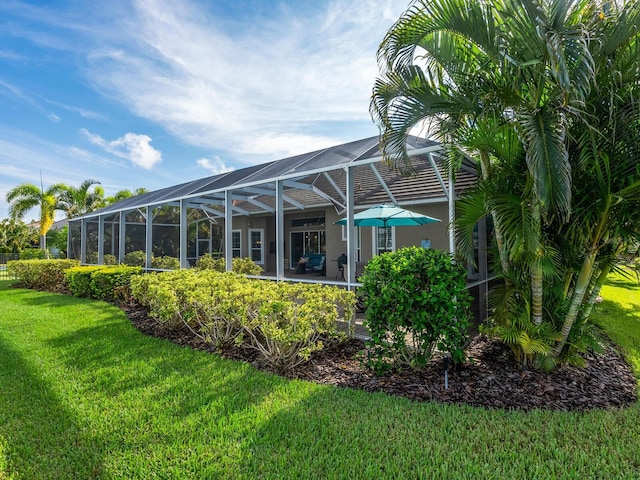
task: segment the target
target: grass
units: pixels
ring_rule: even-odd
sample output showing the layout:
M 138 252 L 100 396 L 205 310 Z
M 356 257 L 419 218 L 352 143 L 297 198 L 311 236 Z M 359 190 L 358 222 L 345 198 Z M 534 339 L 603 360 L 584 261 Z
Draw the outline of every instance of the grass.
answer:
M 639 478 L 640 408 L 583 413 L 534 411 L 529 413 L 496 411 L 468 407 L 414 402 L 405 399 L 289 380 L 257 371 L 251 367 L 139 334 L 118 309 L 100 302 L 12 288 L 6 280 L 0 286 L 0 479 L 178 478 L 411 478 Z M 616 277 L 606 287 L 599 319 L 613 339 L 618 341 L 640 374 L 640 318 L 637 287 Z

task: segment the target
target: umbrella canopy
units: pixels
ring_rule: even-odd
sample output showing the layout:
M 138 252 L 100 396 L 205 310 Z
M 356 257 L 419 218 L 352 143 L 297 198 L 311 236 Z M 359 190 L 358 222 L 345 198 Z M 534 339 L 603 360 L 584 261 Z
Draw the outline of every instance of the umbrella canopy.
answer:
M 441 220 L 431 217 L 395 206 L 383 204 L 360 212 L 354 215 L 354 226 L 366 226 L 386 228 L 396 226 L 417 226 L 437 222 Z M 344 218 L 334 223 L 340 225 L 346 225 L 348 219 Z

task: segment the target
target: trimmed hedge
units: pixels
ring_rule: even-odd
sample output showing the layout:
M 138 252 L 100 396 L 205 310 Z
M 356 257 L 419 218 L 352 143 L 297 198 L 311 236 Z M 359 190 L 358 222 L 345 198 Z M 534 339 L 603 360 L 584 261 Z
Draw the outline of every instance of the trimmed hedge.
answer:
M 93 272 L 91 276 L 92 297 L 110 302 L 125 303 L 129 301 L 131 297 L 131 292 L 130 285 L 132 277 L 143 274 L 143 269 L 140 267 L 134 267 L 121 265 L 105 268 Z
M 65 271 L 65 279 L 71 294 L 75 296 L 88 298 L 92 296 L 91 276 L 95 272 L 105 268 L 104 266 L 95 266 L 81 266 L 73 267 Z
M 64 259 L 51 259 L 49 260 L 25 260 L 11 261 L 7 263 L 7 269 L 10 275 L 16 278 L 21 286 L 29 288 L 54 292 L 66 292 L 66 285 L 64 272 L 68 269 L 76 266 L 80 263 L 76 260 Z
M 78 266 L 69 269 L 65 272 L 65 276 L 69 289 L 73 295 L 90 298 L 99 299 L 112 302 L 125 302 L 129 300 L 130 296 L 130 278 L 134 275 L 139 275 L 143 271 L 141 267 L 119 266 Z
M 186 326 L 195 335 L 220 348 L 234 343 L 248 346 L 257 350 L 267 364 L 276 370 L 287 370 L 308 359 L 311 352 L 323 348 L 323 342 L 345 337 L 337 329 L 338 319 L 350 323 L 355 309 L 355 294 L 339 288 L 314 284 L 294 284 L 251 279 L 231 272 L 223 273 L 210 270 L 201 271 L 184 270 L 145 275 L 131 278 L 132 297 L 150 310 L 150 314 L 167 328 L 176 329 Z

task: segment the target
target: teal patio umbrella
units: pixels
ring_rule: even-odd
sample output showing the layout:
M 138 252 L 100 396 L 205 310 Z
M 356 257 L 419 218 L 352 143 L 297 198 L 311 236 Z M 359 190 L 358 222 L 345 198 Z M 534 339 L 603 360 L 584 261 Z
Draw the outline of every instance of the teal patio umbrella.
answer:
M 436 222 L 440 222 L 440 220 L 432 217 L 391 205 L 382 204 L 362 211 L 354 215 L 354 225 L 359 227 L 364 226 L 388 228 L 395 226 L 418 226 Z M 340 225 L 346 225 L 348 219 L 344 218 L 334 223 Z
M 441 221 L 439 219 L 408 210 L 392 205 L 384 204 L 369 208 L 354 215 L 354 225 L 358 227 L 366 226 L 367 227 L 377 227 L 386 228 L 397 226 L 418 226 Z M 334 223 L 340 225 L 346 225 L 348 219 L 344 218 Z M 386 245 L 389 239 L 385 239 Z

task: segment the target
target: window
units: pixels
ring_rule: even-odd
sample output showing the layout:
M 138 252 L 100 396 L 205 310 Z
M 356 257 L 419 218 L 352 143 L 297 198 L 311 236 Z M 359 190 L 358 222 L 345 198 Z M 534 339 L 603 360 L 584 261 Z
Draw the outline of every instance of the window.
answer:
M 241 258 L 242 254 L 241 230 L 232 230 L 232 258 Z
M 376 227 L 376 234 L 375 239 L 376 243 L 375 247 L 375 251 L 377 255 L 387 252 L 394 251 L 395 235 L 395 227 Z
M 253 261 L 257 264 L 262 265 L 264 264 L 264 229 L 249 229 L 249 240 L 250 256 Z
M 357 257 L 357 261 L 361 261 L 361 228 L 356 226 L 355 228 L 355 232 Z M 343 225 L 342 228 L 342 240 L 346 242 L 347 238 L 347 230 L 345 225 Z

